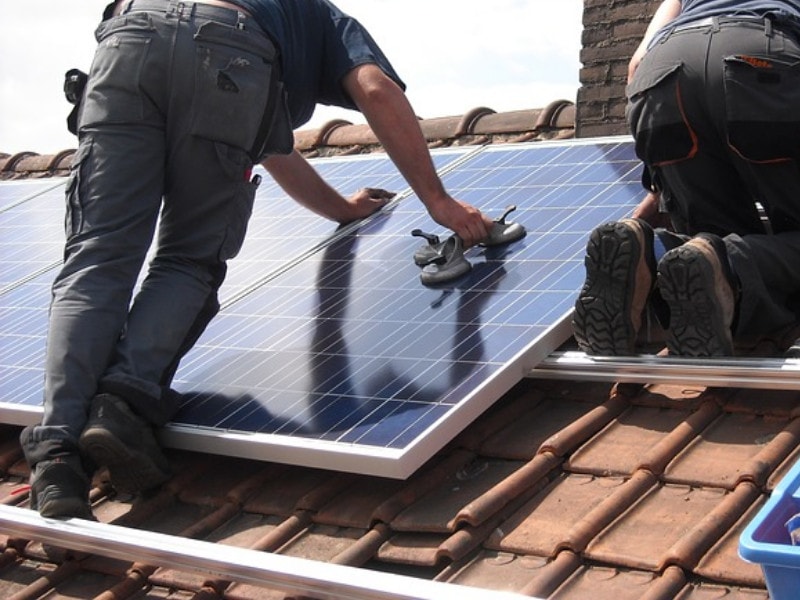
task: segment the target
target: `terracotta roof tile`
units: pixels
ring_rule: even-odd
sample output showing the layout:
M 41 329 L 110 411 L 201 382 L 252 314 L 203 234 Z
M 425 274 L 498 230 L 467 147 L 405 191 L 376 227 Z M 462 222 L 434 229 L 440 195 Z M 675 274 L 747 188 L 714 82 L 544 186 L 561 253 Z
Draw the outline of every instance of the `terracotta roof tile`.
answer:
M 470 502 L 477 498 L 518 470 L 523 464 L 519 462 L 476 458 L 450 474 L 440 482 L 436 489 L 427 494 L 396 516 L 390 523 L 391 527 L 398 531 L 420 531 L 446 533 L 455 531 L 461 522 L 460 515 L 467 510 Z
M 674 443 L 665 443 L 671 433 L 690 416 L 689 410 L 681 409 L 670 409 L 655 407 L 632 406 L 573 454 L 566 465 L 568 469 L 575 472 L 592 473 L 599 475 L 629 475 L 639 468 L 668 462 L 673 454 L 682 448 L 683 437 Z
M 757 502 L 753 503 L 734 526 L 730 527 L 719 540 L 705 555 L 692 571 L 706 579 L 738 586 L 760 587 L 764 586 L 764 576 L 760 566 L 742 561 L 738 554 L 739 537 L 747 524 L 755 517 L 758 510 L 763 506 L 764 503 L 760 497 Z
M 768 476 L 780 463 L 783 458 L 800 443 L 800 422 L 777 418 L 770 418 L 753 415 L 725 413 L 721 415 L 683 450 L 667 468 L 664 477 L 667 481 L 685 483 L 696 486 L 713 486 L 733 489 L 742 481 L 753 481 L 762 486 Z
M 586 548 L 586 557 L 608 564 L 615 564 L 634 569 L 659 571 L 672 564 L 690 570 L 710 547 L 741 515 L 757 497 L 758 491 L 750 484 L 743 484 L 731 492 L 717 488 L 693 488 L 685 485 L 663 484 L 653 488 L 638 501 L 606 530 L 598 535 Z
M 770 476 L 764 486 L 764 490 L 767 492 L 771 492 L 777 484 L 787 473 L 793 465 L 800 461 L 800 446 L 770 475 Z
M 595 408 L 597 400 L 585 402 L 572 402 L 563 400 L 556 396 L 549 396 L 539 401 L 524 399 L 513 404 L 513 411 L 509 410 L 508 423 L 492 435 L 488 436 L 480 446 L 480 452 L 486 455 L 510 459 L 528 459 L 534 456 L 544 443 L 551 439 L 554 434 L 561 431 L 564 427 L 582 417 Z
M 497 113 L 490 108 L 478 107 L 460 115 L 420 120 L 420 126 L 427 141 L 432 148 L 469 144 L 501 143 L 574 137 L 575 127 L 575 107 L 571 101 L 559 100 L 542 109 L 534 109 Z M 317 128 L 295 131 L 295 148 L 308 158 L 366 153 L 383 151 L 369 125 L 363 124 L 354 124 L 342 119 L 334 119 Z M 10 155 L 0 152 L 0 180 L 26 178 L 37 178 L 67 175 L 75 149 L 66 149 L 54 155 L 41 155 L 28 151 Z
M 664 585 L 658 574 L 649 572 L 633 571 L 617 568 L 601 566 L 584 566 L 576 571 L 556 592 L 552 598 L 591 598 L 595 600 L 638 600 L 653 592 L 653 588 Z M 673 581 L 669 580 L 666 584 L 672 586 Z
M 462 563 L 457 563 L 442 573 L 444 580 L 465 585 L 472 585 L 489 589 L 504 591 L 517 591 L 528 585 L 531 579 L 548 567 L 549 561 L 543 558 L 531 556 L 519 556 L 512 553 L 483 550 L 477 555 Z

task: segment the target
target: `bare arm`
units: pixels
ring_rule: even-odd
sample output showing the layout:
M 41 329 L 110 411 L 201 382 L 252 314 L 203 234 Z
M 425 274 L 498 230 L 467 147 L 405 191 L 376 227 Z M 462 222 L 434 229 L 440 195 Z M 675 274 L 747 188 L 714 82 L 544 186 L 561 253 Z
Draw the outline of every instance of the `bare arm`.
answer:
M 634 53 L 629 63 L 628 72 L 628 82 L 630 82 L 643 57 L 647 53 L 647 48 L 655 33 L 671 21 L 680 14 L 681 6 L 681 0 L 663 0 L 656 11 L 648 26 L 644 36 L 640 44 Z
M 355 68 L 344 77 L 343 86 L 364 115 L 373 131 L 394 163 L 423 203 L 431 216 L 437 223 L 454 231 L 461 237 L 466 246 L 474 245 L 486 237 L 493 222 L 473 206 L 457 200 L 447 193 L 436 171 L 416 116 L 403 90 L 378 67 L 373 64 L 366 64 Z
M 288 155 L 273 155 L 264 160 L 262 164 L 279 185 L 298 203 L 317 214 L 340 223 L 346 223 L 368 216 L 381 208 L 394 194 L 381 189 L 364 188 L 349 198 L 345 198 L 320 177 L 315 169 L 296 150 Z

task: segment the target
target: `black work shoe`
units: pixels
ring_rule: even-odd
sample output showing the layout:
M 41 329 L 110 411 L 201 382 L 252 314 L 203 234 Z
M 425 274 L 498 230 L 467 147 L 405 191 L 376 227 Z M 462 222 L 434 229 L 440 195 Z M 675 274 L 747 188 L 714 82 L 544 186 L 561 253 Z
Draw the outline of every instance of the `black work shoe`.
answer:
M 653 247 L 653 230 L 647 223 L 639 219 L 630 218 L 606 223 L 594 229 L 588 241 L 585 260 L 586 280 L 576 302 L 572 325 L 574 335 L 580 349 L 588 354 L 601 355 L 630 355 L 634 353 L 636 340 L 650 293 L 655 282 L 655 261 Z
M 79 446 L 82 453 L 89 458 L 99 467 L 108 467 L 111 484 L 120 492 L 135 493 L 153 488 L 163 483 L 171 477 L 169 465 L 156 439 L 152 426 L 143 419 L 135 414 L 123 399 L 112 394 L 100 394 L 93 399 L 90 414 L 85 428 L 79 439 Z
M 90 480 L 82 468 L 80 458 L 76 456 L 62 457 L 42 461 L 36 464 L 31 474 L 30 501 L 30 507 L 39 512 L 42 517 L 51 518 L 79 518 L 89 520 L 94 520 L 89 500 Z
M 800 358 L 800 339 L 797 339 L 785 352 L 784 356 L 787 358 Z
M 729 265 L 724 243 L 720 237 L 702 233 L 683 245 L 666 253 L 658 264 L 658 284 L 661 295 L 669 306 L 670 322 L 667 338 L 667 345 L 671 354 L 696 357 L 733 355 L 732 327 L 736 308 L 737 287 L 735 277 Z

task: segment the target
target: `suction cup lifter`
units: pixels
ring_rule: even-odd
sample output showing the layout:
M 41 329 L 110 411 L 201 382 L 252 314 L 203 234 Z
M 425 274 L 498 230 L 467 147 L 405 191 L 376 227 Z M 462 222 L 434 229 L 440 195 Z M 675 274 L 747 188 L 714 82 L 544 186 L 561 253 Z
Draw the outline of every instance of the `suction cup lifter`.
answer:
M 518 223 L 511 222 L 506 223 L 505 219 L 509 214 L 517 209 L 516 205 L 509 205 L 500 217 L 494 220 L 494 224 L 489 233 L 488 237 L 479 244 L 486 247 L 501 245 L 511 243 L 520 239 L 526 235 L 526 231 L 524 227 Z
M 424 266 L 420 275 L 421 281 L 424 285 L 435 285 L 445 283 L 457 279 L 471 270 L 472 265 L 464 256 L 463 242 L 459 236 L 453 235 L 442 242 L 438 242 L 433 246 L 427 246 L 431 249 L 440 248 L 435 255 L 431 254 L 430 259 Z
M 428 242 L 420 247 L 414 252 L 414 262 L 419 266 L 424 266 L 432 262 L 436 257 L 440 255 L 442 248 L 444 244 L 437 235 L 425 232 L 419 229 L 415 229 L 411 232 L 411 236 L 422 237 Z

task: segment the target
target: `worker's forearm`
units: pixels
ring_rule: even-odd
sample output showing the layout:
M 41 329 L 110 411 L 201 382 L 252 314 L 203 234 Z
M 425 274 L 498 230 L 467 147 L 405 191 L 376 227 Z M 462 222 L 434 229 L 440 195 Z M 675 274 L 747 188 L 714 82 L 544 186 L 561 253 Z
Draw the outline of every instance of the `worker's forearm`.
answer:
M 348 222 L 352 217 L 349 213 L 350 207 L 344 198 L 326 182 L 322 179 L 316 171 L 298 152 L 294 152 L 288 155 L 276 155 L 268 157 L 262 164 L 285 192 L 297 202 L 306 208 L 324 217 L 339 222 Z
M 387 78 L 378 78 L 377 82 L 369 81 L 371 75 L 368 69 L 356 70 L 348 75 L 345 82 L 359 108 L 366 118 L 371 128 L 396 166 L 417 195 L 429 209 L 438 202 L 450 201 L 433 165 L 427 145 L 414 112 L 401 88 Z M 360 86 L 354 81 L 350 81 L 348 86 L 347 78 L 363 78 Z

